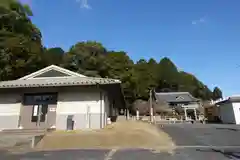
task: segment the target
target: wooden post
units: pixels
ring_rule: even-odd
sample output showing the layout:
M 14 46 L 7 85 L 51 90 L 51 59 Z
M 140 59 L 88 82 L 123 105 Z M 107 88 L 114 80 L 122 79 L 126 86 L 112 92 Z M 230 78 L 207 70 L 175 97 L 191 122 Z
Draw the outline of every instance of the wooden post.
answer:
M 194 112 L 195 120 L 196 122 L 198 120 L 197 115 L 196 108 L 194 108 Z
M 137 108 L 136 115 L 136 120 L 139 120 L 139 110 Z
M 184 107 L 184 109 L 185 121 L 187 121 L 187 108 Z

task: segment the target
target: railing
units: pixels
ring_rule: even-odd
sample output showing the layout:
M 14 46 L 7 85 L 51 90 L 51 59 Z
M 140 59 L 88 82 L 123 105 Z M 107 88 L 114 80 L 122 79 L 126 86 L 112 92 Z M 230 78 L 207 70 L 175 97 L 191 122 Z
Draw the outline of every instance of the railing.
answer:
M 178 116 L 178 118 L 171 116 L 155 116 L 153 117 L 154 123 L 178 123 L 191 122 L 194 120 L 190 117 L 186 117 L 188 118 L 186 120 L 184 116 Z M 136 117 L 138 116 L 132 116 L 131 119 L 134 120 L 144 121 L 149 122 L 150 120 L 150 116 L 142 116 Z M 195 121 L 197 121 L 204 120 L 202 119 L 204 118 L 200 117 Z

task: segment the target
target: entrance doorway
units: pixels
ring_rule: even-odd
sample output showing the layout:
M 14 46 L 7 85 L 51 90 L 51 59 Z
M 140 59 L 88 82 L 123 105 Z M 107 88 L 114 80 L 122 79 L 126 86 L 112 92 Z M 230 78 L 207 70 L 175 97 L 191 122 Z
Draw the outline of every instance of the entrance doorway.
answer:
M 40 93 L 38 94 L 25 94 L 24 96 L 24 100 L 22 108 L 21 106 L 20 121 L 19 125 L 20 123 L 21 128 L 28 129 L 45 129 L 54 127 L 56 123 L 56 117 L 57 97 L 57 93 Z
M 185 120 L 189 120 L 189 119 L 193 120 L 197 120 L 198 119 L 197 115 L 196 108 L 190 108 L 184 107 Z
M 190 116 L 192 120 L 196 120 L 196 118 L 195 113 L 193 109 L 188 109 L 187 111 L 187 115 L 189 118 Z
M 48 106 L 48 104 L 40 104 L 36 105 L 33 105 L 32 113 L 31 122 L 35 122 L 37 127 L 39 127 L 42 121 L 43 122 L 47 122 Z

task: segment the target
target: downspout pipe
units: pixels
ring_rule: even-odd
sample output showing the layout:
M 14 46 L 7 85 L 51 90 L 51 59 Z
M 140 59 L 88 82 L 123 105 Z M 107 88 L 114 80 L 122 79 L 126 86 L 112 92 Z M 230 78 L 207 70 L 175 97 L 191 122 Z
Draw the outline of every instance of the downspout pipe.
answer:
M 100 88 L 100 127 L 103 128 L 103 111 L 102 98 L 102 92 Z
M 103 115 L 102 117 L 103 111 L 102 98 L 102 91 L 100 87 L 100 84 L 98 83 L 96 83 L 97 88 L 100 90 L 100 95 L 99 93 L 100 98 L 99 96 L 100 102 L 100 128 L 103 128 Z

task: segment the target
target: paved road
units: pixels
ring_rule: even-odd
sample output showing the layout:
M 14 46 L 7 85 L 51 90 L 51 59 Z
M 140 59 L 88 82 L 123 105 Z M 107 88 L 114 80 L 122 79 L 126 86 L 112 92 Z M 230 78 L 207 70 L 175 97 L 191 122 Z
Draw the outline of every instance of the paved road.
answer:
M 62 160 L 129 160 L 135 160 L 133 159 L 142 160 L 201 160 L 205 159 L 214 160 L 227 160 L 231 159 L 236 160 L 240 160 L 240 141 L 239 137 L 240 133 L 240 127 L 231 125 L 217 125 L 187 124 L 178 124 L 176 125 L 172 124 L 170 125 L 164 125 L 163 130 L 167 132 L 173 139 L 178 146 L 174 153 L 160 153 L 154 152 L 147 150 L 133 149 L 115 150 L 68 150 L 58 151 L 38 152 L 34 152 L 22 154 L 14 154 L 4 151 L 0 152 L 0 159 L 23 160 L 51 160 L 55 159 Z
M 205 124 L 207 125 L 201 124 L 167 124 L 169 125 L 164 125 L 162 129 L 170 135 L 178 146 L 240 146 L 240 126 L 236 125 L 213 124 Z
M 62 160 L 118 160 L 202 160 L 206 159 L 213 160 L 227 160 L 231 159 L 240 160 L 239 148 L 231 149 L 220 150 L 222 149 L 199 148 L 186 148 L 184 149 L 177 149 L 173 154 L 167 153 L 155 153 L 148 150 L 133 149 L 119 150 L 118 151 L 112 150 L 73 150 L 55 151 L 41 152 L 37 152 L 22 154 L 10 154 L 6 152 L 0 152 L 0 159 L 7 160 L 55 160 L 53 159 Z

